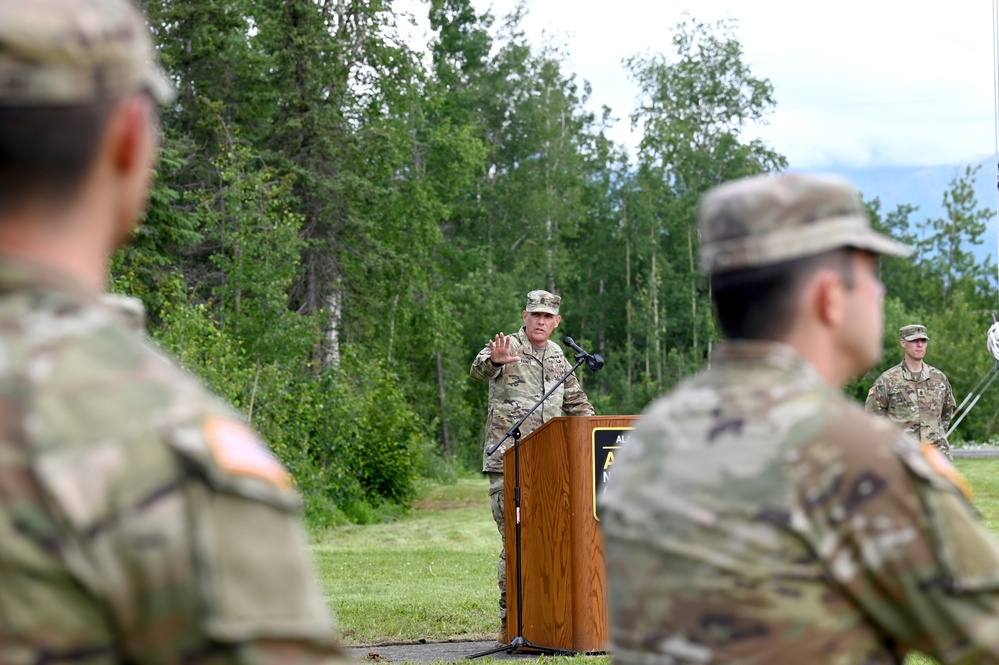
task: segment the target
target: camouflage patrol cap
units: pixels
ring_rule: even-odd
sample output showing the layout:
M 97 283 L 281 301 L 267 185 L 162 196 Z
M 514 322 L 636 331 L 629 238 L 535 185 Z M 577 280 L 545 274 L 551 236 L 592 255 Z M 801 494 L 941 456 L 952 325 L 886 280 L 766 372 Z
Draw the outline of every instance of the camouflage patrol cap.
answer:
M 908 247 L 872 230 L 858 194 L 847 181 L 834 177 L 803 174 L 780 174 L 773 176 L 759 176 L 726 183 L 706 192 L 700 203 L 699 227 L 701 268 L 709 275 L 772 264 L 818 254 L 841 247 L 851 247 L 885 255 L 906 256 L 912 252 Z
M 0 0 L 0 107 L 39 106 L 68 106 L 114 99 L 145 90 L 161 103 L 169 103 L 175 97 L 175 91 L 157 65 L 149 31 L 139 11 L 127 0 Z
M 533 290 L 527 294 L 527 304 L 525 308 L 527 312 L 546 312 L 558 316 L 560 307 L 561 297 L 544 290 Z
M 899 331 L 900 338 L 908 341 L 912 341 L 918 339 L 925 339 L 928 341 L 927 331 L 925 326 L 917 324 L 911 324 L 901 327 Z

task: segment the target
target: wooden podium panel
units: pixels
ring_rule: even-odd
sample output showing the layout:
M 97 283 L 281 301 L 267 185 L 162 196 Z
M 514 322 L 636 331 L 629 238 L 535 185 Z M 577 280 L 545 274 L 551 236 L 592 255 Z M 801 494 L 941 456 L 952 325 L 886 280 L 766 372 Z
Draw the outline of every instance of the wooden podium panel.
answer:
M 521 441 L 519 453 L 522 598 L 523 602 L 523 628 L 521 636 L 533 644 L 580 652 L 604 652 L 609 639 L 603 540 L 593 508 L 595 499 L 593 432 L 602 428 L 631 428 L 636 416 L 554 417 Z M 510 637 L 517 635 L 517 564 L 515 482 L 515 452 L 512 447 L 504 455 L 504 493 L 507 576 L 507 624 Z

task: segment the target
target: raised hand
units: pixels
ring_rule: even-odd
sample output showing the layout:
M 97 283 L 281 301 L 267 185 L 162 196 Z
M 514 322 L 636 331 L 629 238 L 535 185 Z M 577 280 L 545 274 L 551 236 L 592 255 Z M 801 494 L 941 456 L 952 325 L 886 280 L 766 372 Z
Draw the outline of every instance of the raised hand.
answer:
M 521 360 L 520 356 L 511 356 L 511 350 L 512 336 L 507 336 L 502 333 L 498 333 L 493 340 L 488 341 L 488 347 L 490 350 L 490 359 L 494 365 L 504 365 Z

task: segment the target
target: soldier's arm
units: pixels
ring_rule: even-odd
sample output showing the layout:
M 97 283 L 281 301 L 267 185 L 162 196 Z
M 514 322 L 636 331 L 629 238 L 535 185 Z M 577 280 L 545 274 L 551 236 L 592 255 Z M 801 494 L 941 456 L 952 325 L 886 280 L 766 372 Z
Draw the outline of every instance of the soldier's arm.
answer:
M 593 416 L 595 412 L 580 384 L 578 378 L 573 374 L 566 379 L 563 397 L 563 404 L 562 409 L 565 414 L 571 416 Z
M 487 345 L 477 354 L 471 365 L 470 374 L 471 378 L 482 381 L 488 381 L 494 379 L 503 371 L 503 367 L 494 365 L 491 361 L 491 352 Z
M 334 637 L 332 620 L 315 579 L 304 533 L 298 519 L 298 501 L 285 470 L 238 421 L 209 419 L 120 445 L 114 455 L 105 450 L 89 465 L 79 465 L 80 481 L 90 482 L 95 489 L 84 511 L 72 505 L 73 469 L 42 469 L 42 482 L 62 493 L 64 513 L 77 530 L 80 556 L 68 555 L 81 582 L 105 607 L 123 660 L 136 664 L 174 662 L 226 664 L 341 663 L 344 656 Z M 104 472 L 96 475 L 93 469 L 105 462 Z M 206 430 L 212 422 L 221 427 L 213 432 Z
M 798 500 L 791 522 L 825 564 L 833 584 L 867 615 L 869 621 L 891 638 L 900 657 L 913 648 L 932 655 L 941 662 L 999 663 L 999 546 L 981 524 L 959 489 L 960 477 L 946 478 L 934 465 L 950 475 L 948 462 L 933 446 L 924 451 L 906 437 L 875 440 L 860 427 L 854 432 L 836 437 L 840 445 L 822 444 L 822 436 L 791 464 L 791 475 Z
M 956 410 L 956 403 L 949 380 L 945 377 L 944 382 L 946 387 L 941 412 L 941 422 L 944 433 L 949 429 L 951 421 Z
M 870 413 L 874 413 L 882 415 L 887 414 L 888 404 L 887 393 L 884 382 L 882 377 L 879 377 L 869 391 L 865 404 L 865 410 Z
M 200 627 L 212 648 L 221 654 L 232 653 L 231 662 L 222 657 L 218 662 L 280 664 L 288 663 L 319 664 L 346 663 L 347 659 L 335 638 L 333 621 L 315 576 L 305 533 L 298 516 L 298 500 L 289 486 L 276 479 L 244 477 L 225 470 L 225 477 L 213 484 L 190 483 L 186 492 L 192 527 L 197 533 L 195 550 L 200 550 L 201 561 L 197 571 L 203 600 L 210 610 L 203 616 Z

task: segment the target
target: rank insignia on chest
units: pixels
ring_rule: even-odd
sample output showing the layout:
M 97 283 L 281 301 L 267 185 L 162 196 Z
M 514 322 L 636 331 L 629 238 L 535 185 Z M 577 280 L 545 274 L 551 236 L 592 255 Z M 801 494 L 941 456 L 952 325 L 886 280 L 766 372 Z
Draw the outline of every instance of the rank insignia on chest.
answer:
M 921 388 L 919 388 L 918 390 L 917 388 L 917 393 L 918 397 L 924 397 L 925 395 L 925 389 Z

